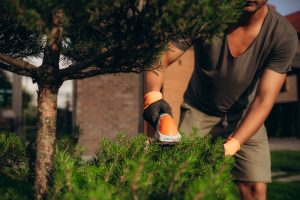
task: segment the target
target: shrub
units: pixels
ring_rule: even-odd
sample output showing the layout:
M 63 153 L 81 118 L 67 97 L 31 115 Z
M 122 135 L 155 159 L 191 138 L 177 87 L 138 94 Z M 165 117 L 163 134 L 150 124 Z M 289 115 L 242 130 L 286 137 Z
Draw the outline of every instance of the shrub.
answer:
M 17 200 L 24 200 L 33 198 L 32 194 L 33 192 L 32 187 L 27 181 L 28 174 L 29 170 L 28 160 L 26 154 L 26 148 L 25 141 L 19 137 L 12 133 L 7 133 L 1 132 L 0 135 L 0 195 L 0 199 L 4 200 L 8 200 L 12 199 Z
M 147 138 L 143 135 L 132 138 L 120 133 L 114 140 L 110 140 L 104 139 L 100 145 L 100 149 L 94 158 L 88 162 L 83 161 L 76 150 L 72 154 L 68 153 L 68 149 L 58 149 L 56 161 L 56 170 L 54 178 L 54 185 L 50 192 L 49 199 L 234 199 L 231 189 L 231 180 L 230 171 L 232 159 L 223 157 L 222 139 L 213 141 L 210 137 L 201 138 L 195 133 L 190 137 L 183 137 L 183 139 L 179 144 L 172 146 L 161 146 L 157 144 L 151 144 L 147 143 Z
M 8 171 L 21 172 L 23 171 L 20 169 L 25 169 L 27 164 L 26 150 L 26 146 L 24 140 L 14 134 L 10 133 L 6 133 L 2 132 L 1 134 L 0 132 L 0 173 L 7 173 Z
M 223 156 L 222 139 L 214 140 L 210 137 L 200 138 L 196 130 L 191 137 L 184 136 L 181 142 L 173 146 L 163 146 L 156 144 L 149 144 L 146 136 L 142 135 L 131 138 L 121 133 L 114 140 L 103 139 L 100 145 L 100 149 L 92 160 L 86 161 L 82 159 L 83 148 L 75 144 L 75 140 L 63 138 L 59 140 L 57 147 L 57 155 L 55 163 L 55 170 L 49 195 L 47 199 L 79 200 L 84 199 L 99 199 L 103 200 L 122 199 L 229 199 L 235 199 L 231 181 L 230 170 L 233 159 Z M 0 134 L 1 175 L 0 186 L 1 199 L 33 199 L 33 184 L 27 181 L 29 174 L 28 160 L 25 153 L 26 146 L 23 140 L 13 134 Z

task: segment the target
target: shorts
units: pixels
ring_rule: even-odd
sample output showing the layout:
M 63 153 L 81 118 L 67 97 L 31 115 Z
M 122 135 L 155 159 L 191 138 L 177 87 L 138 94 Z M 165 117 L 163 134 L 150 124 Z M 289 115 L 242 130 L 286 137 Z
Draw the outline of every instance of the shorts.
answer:
M 271 167 L 270 154 L 267 135 L 264 124 L 245 144 L 241 145 L 241 149 L 234 155 L 235 163 L 232 172 L 233 179 L 238 181 L 267 183 L 271 183 Z M 224 117 L 213 116 L 204 113 L 184 102 L 181 106 L 181 110 L 179 128 L 182 131 L 186 134 L 189 134 L 192 130 L 192 128 L 196 128 L 199 130 L 199 134 L 203 137 L 210 134 L 214 137 L 221 137 L 226 138 L 234 132 L 237 126 L 242 119 L 243 113 L 232 114 L 226 115 L 228 126 L 225 128 L 222 124 L 224 121 Z

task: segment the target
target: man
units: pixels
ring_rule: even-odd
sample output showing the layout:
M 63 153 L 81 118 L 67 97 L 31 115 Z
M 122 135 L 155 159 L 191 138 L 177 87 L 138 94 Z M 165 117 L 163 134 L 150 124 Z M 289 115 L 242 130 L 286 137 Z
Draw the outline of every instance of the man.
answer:
M 163 100 L 160 91 L 163 81 L 163 76 L 166 68 L 183 54 L 189 48 L 193 45 L 195 53 L 195 68 L 184 95 L 184 101 L 181 107 L 180 129 L 188 133 L 192 127 L 198 127 L 202 135 L 210 134 L 227 138 L 224 148 L 226 155 L 234 155 L 236 162 L 232 173 L 240 192 L 241 199 L 266 199 L 266 183 L 271 182 L 270 161 L 270 156 L 266 131 L 263 125 L 286 78 L 286 73 L 290 70 L 291 62 L 295 54 L 298 42 L 296 32 L 288 22 L 281 16 L 266 5 L 267 0 L 247 0 L 241 16 L 237 23 L 229 27 L 222 37 L 214 37 L 211 43 L 193 43 L 193 38 L 186 38 L 169 44 L 170 50 L 162 56 L 161 64 L 163 68 L 155 73 L 145 71 L 145 78 L 147 98 L 151 97 L 151 103 L 144 111 L 144 118 L 154 127 L 160 113 L 171 113 L 171 109 L 167 102 Z

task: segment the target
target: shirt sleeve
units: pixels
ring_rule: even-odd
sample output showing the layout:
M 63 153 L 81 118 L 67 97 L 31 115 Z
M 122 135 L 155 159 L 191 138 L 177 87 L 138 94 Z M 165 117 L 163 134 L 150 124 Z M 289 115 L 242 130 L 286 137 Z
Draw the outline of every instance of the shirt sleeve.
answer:
M 175 40 L 171 39 L 170 41 L 174 46 L 183 51 L 185 51 L 194 45 L 192 45 L 192 40 L 188 37 L 184 35 L 182 35 L 182 36 Z
M 279 73 L 286 73 L 291 70 L 291 64 L 294 57 L 296 53 L 298 44 L 298 39 L 297 35 L 295 31 L 290 31 L 289 33 L 285 33 L 284 37 L 279 38 L 278 41 L 268 57 L 265 64 L 265 68 L 268 69 L 272 70 Z

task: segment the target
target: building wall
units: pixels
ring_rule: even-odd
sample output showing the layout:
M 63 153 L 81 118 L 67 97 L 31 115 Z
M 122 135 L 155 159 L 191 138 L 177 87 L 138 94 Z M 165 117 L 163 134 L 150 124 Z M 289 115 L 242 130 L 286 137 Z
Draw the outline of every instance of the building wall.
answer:
M 142 74 L 116 74 L 112 75 L 107 75 L 76 81 L 76 123 L 82 130 L 82 134 L 79 139 L 79 143 L 87 149 L 86 154 L 90 155 L 94 154 L 99 145 L 99 140 L 102 138 L 112 138 L 119 132 L 124 132 L 129 135 L 133 136 L 138 134 L 143 129 L 142 110 L 142 95 L 143 90 L 142 79 Z

